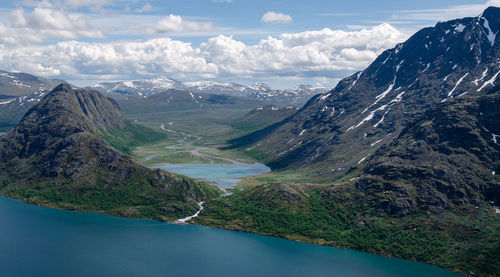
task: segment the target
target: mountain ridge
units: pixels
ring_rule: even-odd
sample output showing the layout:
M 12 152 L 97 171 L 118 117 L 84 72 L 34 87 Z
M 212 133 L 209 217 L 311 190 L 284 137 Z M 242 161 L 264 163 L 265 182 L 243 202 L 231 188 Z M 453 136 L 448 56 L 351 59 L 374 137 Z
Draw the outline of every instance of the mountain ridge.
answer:
M 478 17 L 459 19 L 438 23 L 435 27 L 423 28 L 405 42 L 385 51 L 367 68 L 344 79 L 330 92 L 312 97 L 299 112 L 277 124 L 254 134 L 230 142 L 233 148 L 247 149 L 256 146 L 249 154 L 257 156 L 267 156 L 266 163 L 275 169 L 319 168 L 321 174 L 341 174 L 371 154 L 382 145 L 389 143 L 397 136 L 404 126 L 424 110 L 441 101 L 448 101 L 455 97 L 468 97 L 472 95 L 483 94 L 486 89 L 494 85 L 500 71 L 500 48 L 495 35 L 500 28 L 500 8 L 491 7 Z M 260 139 L 249 139 L 255 135 Z
M 90 87 L 104 93 L 134 94 L 142 96 L 150 96 L 165 90 L 172 89 L 203 94 L 228 94 L 226 95 L 245 97 L 265 101 L 275 104 L 282 105 L 302 105 L 313 95 L 327 91 L 329 89 L 323 88 L 318 88 L 307 85 L 300 85 L 294 89 L 274 89 L 263 83 L 257 83 L 249 86 L 245 86 L 237 83 L 220 82 L 204 80 L 205 81 L 187 82 L 183 83 L 177 80 L 165 77 L 151 79 L 108 83 L 100 83 Z
M 119 137 L 127 133 L 131 127 L 113 100 L 105 97 L 98 92 L 72 88 L 65 83 L 57 87 L 48 94 L 35 106 L 30 109 L 15 128 L 0 138 L 0 192 L 4 195 L 35 203 L 73 209 L 99 211 L 124 216 L 153 218 L 167 220 L 173 220 L 197 210 L 196 202 L 204 200 L 208 197 L 217 195 L 216 190 L 188 178 L 157 169 L 149 169 L 139 164 L 129 156 L 119 151 L 107 142 L 122 139 L 114 137 L 114 131 L 118 131 Z

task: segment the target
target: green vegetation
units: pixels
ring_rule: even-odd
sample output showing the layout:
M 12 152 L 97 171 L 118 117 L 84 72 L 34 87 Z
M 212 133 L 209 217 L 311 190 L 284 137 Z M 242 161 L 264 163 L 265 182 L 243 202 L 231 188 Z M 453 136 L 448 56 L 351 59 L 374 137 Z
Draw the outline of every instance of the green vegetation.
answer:
M 151 143 L 159 141 L 166 138 L 165 134 L 147 127 L 138 124 L 134 124 L 128 121 L 125 122 L 125 127 L 121 129 L 112 129 L 107 132 L 100 130 L 101 136 L 111 145 L 117 149 L 127 154 L 132 154 L 132 148 L 139 145 Z
M 64 209 L 99 212 L 120 216 L 139 218 L 147 218 L 168 221 L 172 221 L 195 213 L 197 206 L 192 199 L 188 201 L 182 200 L 188 197 L 214 199 L 220 195 L 220 191 L 215 187 L 203 182 L 196 183 L 193 179 L 178 175 L 172 175 L 166 188 L 161 189 L 143 180 L 143 176 L 118 182 L 105 186 L 101 185 L 111 182 L 107 179 L 111 174 L 104 169 L 93 173 L 95 184 L 85 184 L 78 182 L 67 184 L 60 184 L 56 181 L 47 178 L 34 183 L 27 183 L 22 186 L 3 186 L 0 190 L 0 194 L 22 200 L 28 203 Z
M 330 246 L 350 248 L 393 257 L 398 257 L 430 263 L 462 272 L 484 275 L 493 275 L 500 272 L 500 216 L 496 216 L 491 206 L 487 204 L 481 207 L 465 206 L 437 215 L 418 214 L 401 218 L 395 218 L 378 214 L 376 210 L 367 208 L 359 199 L 357 192 L 346 187 L 331 188 L 323 186 L 285 185 L 274 184 L 254 187 L 226 197 L 207 202 L 204 211 L 195 221 L 200 224 L 235 230 L 241 230 Z

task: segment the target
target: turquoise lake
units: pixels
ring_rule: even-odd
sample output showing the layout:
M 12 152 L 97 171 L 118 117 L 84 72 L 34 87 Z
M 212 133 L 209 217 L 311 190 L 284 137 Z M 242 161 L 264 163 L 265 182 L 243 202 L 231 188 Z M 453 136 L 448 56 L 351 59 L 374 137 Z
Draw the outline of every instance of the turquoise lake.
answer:
M 28 205 L 18 201 L 0 197 L 0 276 L 7 276 L 406 276 L 462 276 L 434 266 L 404 260 L 387 258 L 356 251 L 317 246 L 283 239 L 192 225 L 178 225 L 146 220 L 137 220 L 118 218 L 100 214 L 67 211 Z
M 176 173 L 213 182 L 219 187 L 225 189 L 229 188 L 237 184 L 240 180 L 239 178 L 261 174 L 272 171 L 269 167 L 259 163 L 250 164 L 240 163 L 237 162 L 232 164 L 167 164 L 156 166 L 155 167 L 164 169 Z

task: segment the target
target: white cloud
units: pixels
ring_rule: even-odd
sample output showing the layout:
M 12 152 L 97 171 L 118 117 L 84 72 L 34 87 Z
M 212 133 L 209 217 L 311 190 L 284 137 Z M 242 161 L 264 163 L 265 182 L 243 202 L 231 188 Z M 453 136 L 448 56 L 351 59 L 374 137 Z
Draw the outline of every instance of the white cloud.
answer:
M 152 10 L 153 9 L 152 5 L 148 2 L 147 3 L 143 5 L 140 9 L 135 9 L 135 11 L 139 13 L 148 12 Z
M 234 3 L 234 1 L 232 0 L 212 0 L 212 2 L 219 3 Z
M 132 0 L 24 0 L 20 2 L 23 6 L 31 7 L 48 8 L 55 8 L 69 10 L 76 10 L 80 8 L 87 7 L 93 10 L 99 10 L 107 6 L 113 6 L 117 2 L 128 2 L 132 3 L 138 1 Z
M 9 16 L 9 21 L 10 25 L 0 22 L 0 43 L 13 44 L 38 43 L 53 39 L 76 39 L 81 37 L 100 38 L 104 37 L 101 31 L 94 28 L 86 23 L 87 19 L 85 15 L 46 8 L 35 8 L 32 12 L 28 14 L 21 8 L 12 11 Z
M 398 12 L 391 15 L 391 20 L 403 21 L 412 20 L 431 21 L 433 22 L 437 21 L 444 21 L 451 20 L 457 18 L 461 18 L 465 17 L 476 16 L 482 13 L 487 7 L 492 6 L 500 7 L 500 0 L 490 0 L 483 4 L 456 5 L 440 9 L 427 9 L 405 10 L 398 11 Z
M 292 17 L 289 15 L 281 13 L 277 13 L 272 11 L 269 11 L 262 16 L 261 21 L 266 23 L 283 24 L 289 23 L 292 22 Z
M 211 22 L 201 22 L 189 21 L 185 20 L 180 16 L 171 14 L 157 22 L 155 27 L 154 32 L 159 33 L 185 32 L 209 31 L 213 29 L 213 26 Z
M 260 79 L 273 77 L 321 79 L 326 78 L 337 78 L 340 72 L 344 75 L 348 71 L 360 70 L 373 61 L 378 54 L 404 40 L 406 36 L 388 24 L 383 24 L 372 28 L 356 31 L 331 30 L 327 28 L 317 31 L 309 31 L 298 33 L 283 34 L 277 37 L 268 37 L 252 45 L 248 45 L 229 36 L 218 35 L 207 40 L 198 47 L 194 47 L 189 43 L 167 38 L 160 38 L 143 41 L 99 43 L 68 41 L 46 46 L 42 45 L 0 49 L 0 62 L 6 70 L 18 70 L 46 76 L 56 76 L 69 79 L 135 79 L 139 77 L 165 75 L 180 79 L 213 78 L 241 79 L 245 78 Z

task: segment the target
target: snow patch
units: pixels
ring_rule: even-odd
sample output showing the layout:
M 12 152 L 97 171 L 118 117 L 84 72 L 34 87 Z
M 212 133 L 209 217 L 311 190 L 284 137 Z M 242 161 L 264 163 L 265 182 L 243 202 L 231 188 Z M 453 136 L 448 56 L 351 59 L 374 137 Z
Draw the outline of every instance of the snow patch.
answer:
M 362 72 L 359 72 L 356 77 L 357 78 L 353 81 L 352 85 L 347 89 L 349 90 L 354 86 L 359 79 L 362 74 Z
M 458 86 L 469 73 L 468 72 L 463 76 L 461 77 L 455 85 L 453 89 L 448 93 L 448 97 L 452 97 L 451 96 L 455 90 Z
M 430 63 L 428 63 L 426 67 L 421 73 L 422 73 L 426 72 L 429 68 L 430 67 Z
M 360 126 L 364 123 L 373 119 L 374 116 L 377 111 L 385 110 L 385 109 L 387 106 L 387 104 L 386 104 L 374 110 L 360 122 L 356 125 L 354 125 L 347 129 L 346 132 L 351 130 L 354 129 L 358 128 Z
M 492 78 L 484 83 L 483 84 L 477 91 L 479 92 L 484 88 L 489 85 L 493 85 L 496 80 L 497 77 L 500 73 L 500 71 L 498 71 Z
M 358 164 L 360 164 L 369 157 L 369 155 L 364 157 L 359 161 L 358 160 Z
M 381 119 L 375 124 L 374 123 L 373 127 L 376 128 L 384 121 L 385 117 L 390 110 L 390 107 L 383 115 Z
M 319 98 L 321 102 L 322 101 L 323 101 L 331 95 L 331 93 L 328 93 L 324 95 Z
M 489 25 L 489 23 L 487 19 L 483 17 L 480 18 L 484 20 L 483 25 L 486 29 L 488 32 L 487 34 L 484 29 L 482 29 L 484 34 L 485 34 L 491 45 L 493 47 L 495 43 L 497 33 L 493 33 Z
M 16 100 L 14 99 L 10 99 L 12 100 L 3 101 L 5 102 L 0 102 L 0 105 L 8 104 Z
M 488 70 L 488 68 L 486 68 L 485 71 L 483 71 L 481 78 L 477 79 L 472 82 L 473 84 L 474 82 L 475 86 L 478 86 L 480 81 L 481 81 L 486 77 Z
M 464 30 L 466 26 L 460 23 L 455 27 L 455 31 L 458 32 L 463 32 L 463 30 Z
M 370 108 L 376 104 L 382 99 L 389 93 L 391 92 L 395 84 L 396 80 L 396 76 L 395 75 L 393 82 L 391 83 L 387 89 L 387 90 L 376 96 L 376 101 L 369 106 L 364 110 L 363 110 L 362 114 L 364 113 Z
M 392 55 L 392 53 L 390 53 L 386 59 L 381 63 L 384 64 L 389 60 L 389 59 Z
M 383 141 L 383 139 L 379 139 L 381 140 L 378 140 L 371 144 L 369 145 L 372 147 L 379 143 Z
M 396 72 L 398 72 L 401 67 L 401 66 L 404 62 L 406 60 L 402 60 L 396 67 Z

